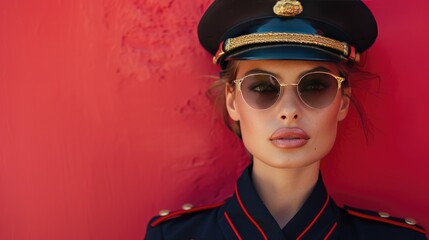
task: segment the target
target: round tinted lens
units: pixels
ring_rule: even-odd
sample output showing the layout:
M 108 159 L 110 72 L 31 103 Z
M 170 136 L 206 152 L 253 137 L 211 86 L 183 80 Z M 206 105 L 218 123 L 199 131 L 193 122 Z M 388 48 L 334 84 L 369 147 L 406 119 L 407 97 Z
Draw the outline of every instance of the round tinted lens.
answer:
M 253 108 L 258 109 L 266 109 L 272 106 L 277 100 L 279 96 L 280 92 L 280 86 L 277 80 L 273 76 L 266 74 L 253 74 L 245 77 L 244 78 L 241 85 L 241 90 L 243 97 L 247 104 Z
M 298 92 L 301 99 L 304 103 L 311 107 L 316 108 L 323 108 L 331 104 L 336 96 L 338 88 L 338 83 L 337 79 L 333 76 L 327 73 L 319 72 L 311 73 L 304 76 L 300 81 L 298 85 Z

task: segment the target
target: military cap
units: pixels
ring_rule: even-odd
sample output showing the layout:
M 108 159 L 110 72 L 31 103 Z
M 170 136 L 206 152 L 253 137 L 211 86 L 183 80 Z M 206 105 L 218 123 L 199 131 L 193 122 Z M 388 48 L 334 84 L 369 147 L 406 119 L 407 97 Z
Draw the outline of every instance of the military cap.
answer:
M 360 0 L 214 0 L 201 19 L 198 26 L 198 36 L 203 47 L 214 56 L 213 61 L 220 64 L 222 68 L 226 68 L 226 62 L 230 60 L 278 59 L 328 61 L 336 62 L 341 61 L 359 61 L 359 54 L 368 49 L 374 42 L 377 36 L 377 26 L 375 18 L 367 6 Z

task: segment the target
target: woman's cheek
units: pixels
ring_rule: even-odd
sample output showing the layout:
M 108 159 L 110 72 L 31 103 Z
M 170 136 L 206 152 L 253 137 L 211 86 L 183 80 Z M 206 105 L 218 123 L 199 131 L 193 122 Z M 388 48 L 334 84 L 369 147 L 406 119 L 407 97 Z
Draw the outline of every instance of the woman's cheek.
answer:
M 329 152 L 334 144 L 336 139 L 338 123 L 338 114 L 339 104 L 335 104 L 330 107 L 327 111 L 317 117 L 311 117 L 312 121 L 311 126 L 316 130 L 313 134 L 315 139 L 314 139 L 316 143 L 316 147 L 321 147 L 325 148 L 324 152 Z

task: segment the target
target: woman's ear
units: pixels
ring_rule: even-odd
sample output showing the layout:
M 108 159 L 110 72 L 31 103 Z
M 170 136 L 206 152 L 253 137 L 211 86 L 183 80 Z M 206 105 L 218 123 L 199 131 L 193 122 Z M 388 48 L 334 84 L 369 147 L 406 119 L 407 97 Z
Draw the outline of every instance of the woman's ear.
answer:
M 228 113 L 231 119 L 235 121 L 239 121 L 240 119 L 239 114 L 236 107 L 236 92 L 234 88 L 232 88 L 228 83 L 225 88 L 226 106 Z
M 344 120 L 348 113 L 349 108 L 351 99 L 351 88 L 349 87 L 343 87 L 345 88 L 341 89 L 342 93 L 341 104 L 338 115 L 338 121 L 340 121 Z

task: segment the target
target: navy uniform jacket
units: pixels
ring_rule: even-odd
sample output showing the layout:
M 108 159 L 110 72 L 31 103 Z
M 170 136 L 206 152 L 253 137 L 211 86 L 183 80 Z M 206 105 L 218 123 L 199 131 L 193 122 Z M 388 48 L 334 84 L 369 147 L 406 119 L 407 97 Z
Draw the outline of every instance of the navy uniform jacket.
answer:
M 338 207 L 328 194 L 320 176 L 315 187 L 303 206 L 284 228 L 280 228 L 256 192 L 252 183 L 250 166 L 244 172 L 236 184 L 234 196 L 221 203 L 208 206 L 189 209 L 174 212 L 162 217 L 156 217 L 151 220 L 147 229 L 145 240 L 160 239 L 188 240 L 193 239 L 215 240 L 222 239 L 234 240 L 241 239 L 247 240 L 260 239 L 289 239 L 316 240 L 320 239 L 363 240 L 414 240 L 426 239 L 425 230 L 419 226 L 411 219 L 405 219 L 392 218 L 386 213 L 377 213 L 348 207 L 342 208 Z

